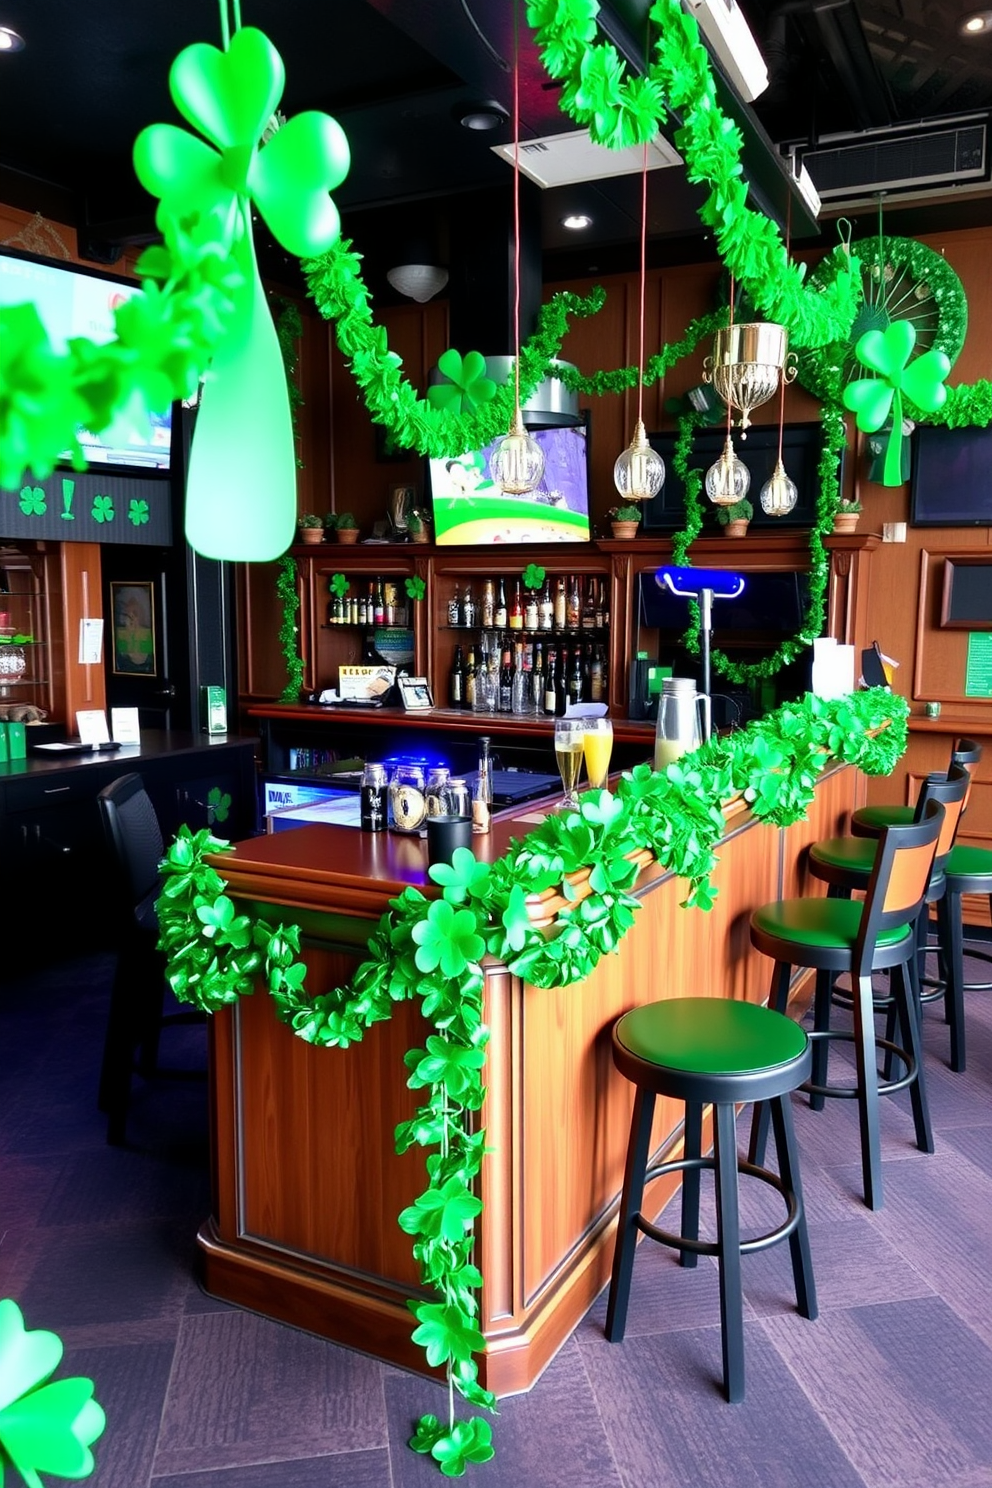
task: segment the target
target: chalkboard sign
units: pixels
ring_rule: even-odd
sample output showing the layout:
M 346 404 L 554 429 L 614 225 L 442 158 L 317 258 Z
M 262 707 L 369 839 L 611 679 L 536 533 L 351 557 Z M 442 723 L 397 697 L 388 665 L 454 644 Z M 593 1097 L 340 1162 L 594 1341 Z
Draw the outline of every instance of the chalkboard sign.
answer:
M 992 630 L 992 557 L 976 556 L 945 558 L 940 627 L 972 630 Z

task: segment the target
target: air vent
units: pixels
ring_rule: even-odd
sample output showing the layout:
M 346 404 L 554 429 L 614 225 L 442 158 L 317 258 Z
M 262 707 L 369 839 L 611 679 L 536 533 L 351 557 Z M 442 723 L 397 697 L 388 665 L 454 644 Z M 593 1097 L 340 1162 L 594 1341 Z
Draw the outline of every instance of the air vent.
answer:
M 882 191 L 903 191 L 956 186 L 989 178 L 988 119 L 980 118 L 910 133 L 890 131 L 858 135 L 832 143 L 824 141 L 819 149 L 802 152 L 802 159 L 822 201 L 835 201 Z
M 543 189 L 641 172 L 643 162 L 643 147 L 638 145 L 623 149 L 609 149 L 592 142 L 587 131 L 579 130 L 519 143 L 520 170 Z M 652 169 L 682 164 L 681 158 L 664 136 L 656 133 L 648 148 L 648 168 Z M 515 148 L 512 143 L 492 147 L 494 152 L 513 165 Z

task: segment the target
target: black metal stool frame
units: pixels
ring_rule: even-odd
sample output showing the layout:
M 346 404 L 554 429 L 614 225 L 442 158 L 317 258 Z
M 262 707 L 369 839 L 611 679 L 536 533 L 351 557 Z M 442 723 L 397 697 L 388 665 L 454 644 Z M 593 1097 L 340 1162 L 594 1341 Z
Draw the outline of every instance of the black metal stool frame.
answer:
M 725 1395 L 730 1404 L 743 1400 L 745 1384 L 741 1257 L 788 1238 L 799 1313 L 813 1320 L 818 1314 L 789 1094 L 809 1076 L 812 1052 L 808 1039 L 801 1055 L 781 1066 L 724 1075 L 667 1068 L 637 1057 L 619 1043 L 614 1029 L 614 1058 L 620 1071 L 637 1086 L 628 1146 L 605 1331 L 610 1342 L 619 1342 L 624 1336 L 637 1232 L 679 1251 L 682 1266 L 693 1268 L 700 1253 L 718 1258 L 721 1311 L 721 1337 Z M 738 1199 L 738 1174 L 757 1178 L 782 1193 L 788 1213 L 782 1224 L 760 1236 L 741 1241 Z M 769 1103 L 779 1164 L 779 1175 L 737 1155 L 736 1105 L 755 1101 Z M 658 1093 L 685 1101 L 684 1157 L 647 1167 L 652 1121 Z M 645 1184 L 662 1175 L 682 1171 L 682 1233 L 669 1232 L 648 1221 L 640 1212 Z M 714 1171 L 718 1239 L 714 1242 L 699 1240 L 700 1172 L 705 1169 Z M 714 1156 L 701 1156 L 703 1106 L 713 1107 Z

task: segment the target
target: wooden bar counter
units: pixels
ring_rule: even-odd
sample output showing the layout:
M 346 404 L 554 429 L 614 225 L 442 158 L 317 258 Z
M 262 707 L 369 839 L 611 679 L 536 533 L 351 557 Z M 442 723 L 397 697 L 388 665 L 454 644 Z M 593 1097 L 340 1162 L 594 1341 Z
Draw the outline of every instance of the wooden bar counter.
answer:
M 529 986 L 489 957 L 485 963 L 485 1019 L 490 1028 L 482 1118 L 491 1152 L 482 1165 L 477 1260 L 484 1276 L 480 1326 L 488 1343 L 479 1378 L 499 1396 L 530 1388 L 608 1279 L 633 1091 L 612 1066 L 610 1035 L 614 1018 L 634 1005 L 664 997 L 704 995 L 765 1000 L 771 966 L 750 948 L 747 917 L 756 904 L 806 889 L 799 854 L 809 841 L 839 831 L 861 798 L 864 776 L 844 766 L 823 774 L 808 819 L 784 831 L 754 820 L 740 802 L 730 806 L 715 881 L 720 893 L 710 913 L 679 908 L 687 887 L 646 856 L 633 892 L 642 902 L 632 929 L 583 982 L 546 991 Z M 278 1021 L 263 988 L 211 1019 L 214 1210 L 199 1234 L 207 1290 L 213 1295 L 412 1369 L 428 1373 L 423 1352 L 410 1342 L 413 1320 L 406 1299 L 425 1296 L 398 1213 L 424 1189 L 423 1152 L 394 1153 L 394 1128 L 414 1114 L 418 1096 L 406 1086 L 405 1052 L 423 1045 L 431 1030 L 415 1005 L 404 1003 L 348 1050 L 313 1048 Z M 240 906 L 302 928 L 311 996 L 349 980 L 388 901 L 410 883 L 436 894 L 427 877 L 425 844 L 393 833 L 374 836 L 345 827 L 314 825 L 242 843 L 214 861 Z M 541 809 L 531 804 L 496 816 L 490 836 L 473 840 L 479 857 L 493 860 L 529 831 Z M 655 1135 L 660 1148 L 678 1143 L 683 1107 L 660 1101 Z M 530 904 L 537 921 L 556 912 L 553 894 Z M 671 1196 L 658 1188 L 657 1209 Z

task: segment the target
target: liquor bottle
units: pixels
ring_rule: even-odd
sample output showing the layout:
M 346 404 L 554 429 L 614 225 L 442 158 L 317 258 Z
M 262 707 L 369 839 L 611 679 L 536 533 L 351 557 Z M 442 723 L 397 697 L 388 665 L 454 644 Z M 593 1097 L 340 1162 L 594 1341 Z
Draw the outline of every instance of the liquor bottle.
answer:
M 591 576 L 587 581 L 585 594 L 581 614 L 581 629 L 585 631 L 592 631 L 596 626 L 596 601 L 597 579 Z
M 511 662 L 511 652 L 509 647 L 504 647 L 498 685 L 498 711 L 505 713 L 512 713 L 512 702 L 513 670 Z
M 571 670 L 568 681 L 568 702 L 574 704 L 582 703 L 583 687 L 582 662 L 580 647 L 575 647 Z
M 494 588 L 492 579 L 486 579 L 483 589 L 481 608 L 480 623 L 483 628 L 492 628 L 494 624 Z
M 556 582 L 554 605 L 554 628 L 558 631 L 566 630 L 567 606 L 565 580 L 563 576 L 559 576 Z
M 604 677 L 602 655 L 602 649 L 601 645 L 595 645 L 593 652 L 590 675 L 590 701 L 595 702 L 601 702 L 604 698 Z
M 363 626 L 368 623 L 367 597 L 363 594 L 358 597 L 358 612 L 357 623 Z
M 514 667 L 512 679 L 511 710 L 514 715 L 521 716 L 529 712 L 529 697 L 530 675 L 525 667 L 523 643 L 517 642 L 514 648 Z
M 513 630 L 522 630 L 524 626 L 524 617 L 522 596 L 520 580 L 516 580 L 513 599 L 510 608 L 508 620 L 509 628 Z
M 449 627 L 457 627 L 461 625 L 462 621 L 462 610 L 460 597 L 456 587 L 449 598 L 447 609 Z
M 538 628 L 543 631 L 552 631 L 554 622 L 553 609 L 554 609 L 550 586 L 550 581 L 546 576 L 538 606 Z
M 569 630 L 578 630 L 580 626 L 582 604 L 579 577 L 574 574 L 571 578 L 567 596 L 566 611 L 566 625 Z
M 467 583 L 462 601 L 461 624 L 469 629 L 474 628 L 477 622 L 478 608 L 472 592 L 471 585 Z
M 599 580 L 596 614 L 596 627 L 602 628 L 609 624 L 608 602 L 605 577 Z
M 393 626 L 395 622 L 396 606 L 396 586 L 392 583 L 388 583 L 384 585 L 385 601 L 385 607 L 384 612 L 386 626 Z
M 531 697 L 532 711 L 539 713 L 543 711 L 545 681 L 542 643 L 537 642 L 534 649 L 531 677 Z
M 328 623 L 332 625 L 340 624 L 342 620 L 342 606 L 341 597 L 335 593 L 332 597 L 329 607 L 328 614 Z
M 583 648 L 582 669 L 582 701 L 592 701 L 591 692 L 591 684 L 593 649 L 592 643 L 587 642 Z
M 490 736 L 480 736 L 480 753 L 472 804 L 472 833 L 483 834 L 489 833 L 492 807 L 492 769 L 490 753 Z
M 375 599 L 375 586 L 374 581 L 370 580 L 368 587 L 368 593 L 366 603 L 366 624 L 370 626 L 374 625 Z
M 463 654 L 461 645 L 456 645 L 451 669 L 449 675 L 449 705 L 453 708 L 460 708 L 464 705 L 465 695 L 465 674 Z
M 374 606 L 374 624 L 377 626 L 383 626 L 385 621 L 385 600 L 382 579 L 376 580 L 376 588 Z
M 556 651 L 552 646 L 548 651 L 547 669 L 545 675 L 543 706 L 544 715 L 554 715 L 556 706 Z
M 532 632 L 539 629 L 539 614 L 537 591 L 532 589 L 528 591 L 524 607 L 524 629 Z
M 498 630 L 507 628 L 508 617 L 504 583 L 501 577 L 498 582 L 497 595 L 494 610 L 493 623 Z
M 555 695 L 555 716 L 564 716 L 569 699 L 568 686 L 568 651 L 563 647 L 560 653 L 556 672 Z
M 466 709 L 474 709 L 476 702 L 476 663 L 474 647 L 470 647 L 465 672 L 464 697 L 463 704 Z

